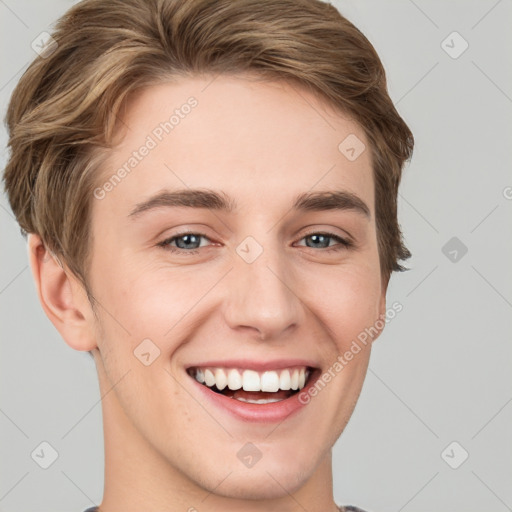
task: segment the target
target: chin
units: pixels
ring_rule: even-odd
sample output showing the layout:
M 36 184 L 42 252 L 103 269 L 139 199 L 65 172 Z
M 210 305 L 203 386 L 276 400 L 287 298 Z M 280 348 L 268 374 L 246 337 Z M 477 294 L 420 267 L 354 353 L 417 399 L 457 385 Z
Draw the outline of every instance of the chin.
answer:
M 314 471 L 314 467 L 306 467 L 295 459 L 284 465 L 282 460 L 275 460 L 265 465 L 261 459 L 253 468 L 241 469 L 226 469 L 224 480 L 219 486 L 219 480 L 212 481 L 209 475 L 207 489 L 217 495 L 234 499 L 255 500 L 276 499 L 296 492 L 306 483 Z M 218 478 L 223 481 L 219 474 Z
M 270 472 L 270 474 L 266 473 L 255 476 L 245 473 L 236 475 L 233 473 L 226 479 L 224 483 L 217 488 L 213 492 L 220 496 L 236 499 L 251 500 L 268 500 L 281 498 L 295 492 L 306 482 L 297 483 L 297 475 L 282 475 L 277 477 Z

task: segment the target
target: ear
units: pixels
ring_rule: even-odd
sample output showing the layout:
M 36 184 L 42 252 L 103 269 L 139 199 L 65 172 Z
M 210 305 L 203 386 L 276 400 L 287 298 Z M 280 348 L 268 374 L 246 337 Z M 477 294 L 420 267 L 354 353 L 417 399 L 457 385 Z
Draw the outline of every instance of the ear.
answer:
M 38 235 L 29 232 L 28 237 L 28 253 L 30 265 L 40 302 L 46 314 L 64 340 L 71 348 L 81 351 L 88 351 L 97 347 L 95 332 L 95 316 L 84 289 L 79 280 L 52 255 L 46 248 Z

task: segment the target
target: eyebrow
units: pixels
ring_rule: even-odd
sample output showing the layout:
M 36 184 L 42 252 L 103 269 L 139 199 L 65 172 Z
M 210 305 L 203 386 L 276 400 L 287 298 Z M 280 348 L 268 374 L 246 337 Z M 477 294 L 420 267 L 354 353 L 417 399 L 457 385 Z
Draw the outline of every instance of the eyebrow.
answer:
M 233 213 L 237 207 L 236 201 L 225 193 L 207 189 L 184 189 L 173 191 L 164 190 L 146 200 L 137 204 L 128 216 L 133 219 L 140 217 L 143 213 L 156 209 L 177 207 L 202 208 Z M 310 211 L 343 210 L 353 211 L 360 214 L 369 219 L 371 218 L 370 209 L 362 199 L 352 192 L 342 190 L 328 191 L 307 192 L 296 196 L 292 209 L 296 211 Z

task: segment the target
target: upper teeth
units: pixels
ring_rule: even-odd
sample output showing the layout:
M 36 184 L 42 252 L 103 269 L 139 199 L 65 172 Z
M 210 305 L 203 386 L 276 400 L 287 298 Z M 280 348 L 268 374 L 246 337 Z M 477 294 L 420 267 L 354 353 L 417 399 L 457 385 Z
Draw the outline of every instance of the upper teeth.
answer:
M 258 372 L 251 370 L 239 370 L 235 368 L 196 368 L 192 370 L 192 374 L 198 382 L 202 383 L 210 387 L 216 386 L 219 390 L 223 390 L 226 386 L 231 390 L 237 390 L 242 388 L 246 391 L 253 391 L 276 392 L 280 390 L 295 390 L 303 388 L 309 375 L 309 370 L 304 367 L 270 371 Z

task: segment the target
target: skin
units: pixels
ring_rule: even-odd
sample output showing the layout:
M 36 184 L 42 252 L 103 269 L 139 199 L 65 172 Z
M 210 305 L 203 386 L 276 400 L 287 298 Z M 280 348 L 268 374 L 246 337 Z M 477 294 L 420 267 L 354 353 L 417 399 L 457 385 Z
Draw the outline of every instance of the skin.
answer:
M 353 340 L 385 312 L 386 283 L 380 273 L 375 217 L 373 180 L 369 147 L 362 128 L 314 95 L 286 82 L 258 82 L 241 75 L 187 78 L 149 87 L 132 98 L 124 111 L 121 141 L 110 153 L 97 182 L 102 184 L 170 113 L 193 95 L 199 103 L 103 200 L 93 200 L 92 229 L 94 235 L 90 286 L 97 303 L 98 322 L 78 280 L 46 253 L 37 234 L 29 235 L 30 262 L 42 307 L 67 344 L 78 351 L 93 350 L 100 383 L 105 441 L 105 486 L 101 512 L 168 511 L 334 511 L 331 450 L 349 420 L 361 390 L 370 358 L 371 342 L 349 362 L 307 406 L 278 425 L 243 422 L 205 401 L 184 368 L 209 359 L 243 358 L 262 360 L 293 357 L 309 358 L 325 371 L 349 348 Z M 182 207 L 154 209 L 135 221 L 127 216 L 138 202 L 165 188 L 172 190 L 184 187 L 222 190 L 236 200 L 239 209 L 233 213 Z M 334 189 L 350 190 L 365 202 L 372 214 L 368 218 L 353 210 L 292 212 L 292 201 L 298 193 Z M 177 254 L 155 245 L 181 231 L 205 233 L 197 254 Z M 322 245 L 312 243 L 310 235 L 327 231 L 354 241 L 356 246 L 326 253 Z M 356 134 L 368 147 L 355 161 L 349 161 L 337 148 L 348 134 Z M 263 253 L 250 265 L 236 253 L 236 247 L 249 235 L 263 247 Z M 147 367 L 132 352 L 147 337 L 160 349 L 160 356 Z M 257 464 L 248 469 L 235 455 L 246 442 L 252 442 L 263 454 Z M 324 244 L 333 247 L 339 243 L 331 238 Z

